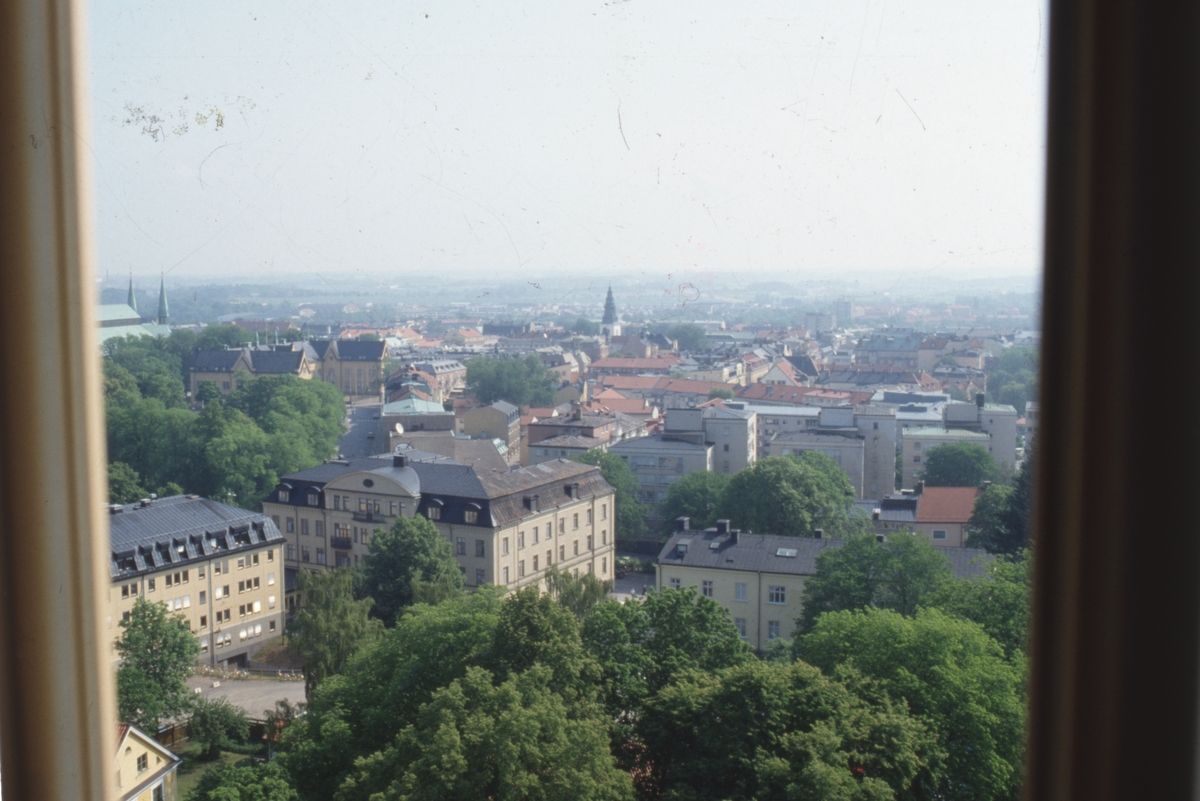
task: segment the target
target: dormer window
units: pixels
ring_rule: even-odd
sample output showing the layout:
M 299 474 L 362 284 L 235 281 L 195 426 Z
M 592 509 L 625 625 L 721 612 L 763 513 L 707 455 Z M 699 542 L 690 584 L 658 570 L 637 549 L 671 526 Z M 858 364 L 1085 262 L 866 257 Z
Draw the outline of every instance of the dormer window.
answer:
M 320 502 L 320 497 L 319 493 L 314 491 L 310 491 L 307 495 L 307 504 L 310 506 L 319 506 Z
M 285 487 L 281 487 L 278 492 L 278 499 L 280 503 L 290 503 L 290 489 Z

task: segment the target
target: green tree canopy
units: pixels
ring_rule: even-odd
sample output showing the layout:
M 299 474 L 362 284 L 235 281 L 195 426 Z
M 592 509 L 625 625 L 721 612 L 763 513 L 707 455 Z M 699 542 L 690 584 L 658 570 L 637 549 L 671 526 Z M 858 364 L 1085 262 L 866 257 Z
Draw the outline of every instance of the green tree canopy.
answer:
M 1002 478 L 999 467 L 991 454 L 986 448 L 973 442 L 960 441 L 939 445 L 928 450 L 925 455 L 925 465 L 922 477 L 927 486 L 979 487 L 986 481 L 999 482 Z
M 848 664 L 875 681 L 897 704 L 905 703 L 937 738 L 937 744 L 922 765 L 906 798 L 943 798 L 952 801 L 985 801 L 1016 798 L 1021 781 L 1025 706 L 1023 665 L 1007 660 L 1000 645 L 977 624 L 954 618 L 937 609 L 921 609 L 915 617 L 905 617 L 889 609 L 829 612 L 819 618 L 812 632 L 794 640 L 795 656 L 820 668 L 828 676 Z
M 705 349 L 707 342 L 706 330 L 701 326 L 693 323 L 680 323 L 668 329 L 666 336 L 671 339 L 677 341 L 679 350 L 684 351 L 695 351 Z
M 170 615 L 164 604 L 137 597 L 128 619 L 120 621 L 122 632 L 116 647 L 122 662 L 117 675 L 119 713 L 122 719 L 154 734 L 163 720 L 183 714 L 191 707 L 191 694 L 186 684 L 201 648 L 183 615 Z
M 313 691 L 320 682 L 344 670 L 349 660 L 355 653 L 378 637 L 382 624 L 369 616 L 372 599 L 355 600 L 353 596 L 353 578 L 350 570 L 342 569 L 331 571 L 298 570 L 295 583 L 298 609 L 287 633 L 290 646 L 296 649 L 303 659 L 306 697 L 311 698 Z
M 661 534 L 668 538 L 673 531 L 678 517 L 689 517 L 691 528 L 702 529 L 715 525 L 720 499 L 730 479 L 730 475 L 725 473 L 701 471 L 691 471 L 677 482 L 669 486 L 666 499 L 660 504 L 659 513 L 663 519 Z
M 474 799 L 544 799 L 548 801 L 615 801 L 633 798 L 630 775 L 618 769 L 610 752 L 604 719 L 596 714 L 577 716 L 554 690 L 551 670 L 539 664 L 497 683 L 487 670 L 469 667 L 464 677 L 435 692 L 431 700 L 422 706 L 413 724 L 403 730 L 391 744 L 356 763 L 354 772 L 337 791 L 336 801 Z
M 545 407 L 554 405 L 554 394 L 558 384 L 556 376 L 545 367 L 537 355 L 531 354 L 522 359 L 503 359 L 487 356 L 476 357 L 467 362 L 467 392 L 482 404 L 489 404 L 502 399 L 519 407 L 532 406 Z
M 733 399 L 734 393 L 731 388 L 721 387 L 715 387 L 708 392 L 708 399 L 711 400 L 716 398 L 727 399 Z
M 905 797 L 933 742 L 923 723 L 909 714 L 903 701 L 894 701 L 867 680 L 851 671 L 838 671 L 845 683 L 801 662 L 774 664 L 752 661 L 718 673 L 691 672 L 649 700 L 636 728 L 645 745 L 644 768 L 639 774 L 649 776 L 642 793 L 648 797 L 711 799 L 799 798 L 826 801 L 882 801 Z
M 211 699 L 200 698 L 195 700 L 187 723 L 188 737 L 190 741 L 199 745 L 205 759 L 216 759 L 222 749 L 245 742 L 249 733 L 249 723 L 246 715 L 241 709 L 230 704 L 225 698 Z
M 615 507 L 615 538 L 619 541 L 636 541 L 646 530 L 645 518 L 647 512 L 637 501 L 639 484 L 625 461 L 615 454 L 596 448 L 571 457 L 573 461 L 600 467 L 601 474 L 605 481 L 616 490 Z
M 1003 555 L 988 563 L 984 575 L 945 583 L 929 605 L 960 618 L 978 623 L 992 637 L 998 641 L 1009 655 L 1027 651 L 1030 605 L 1032 589 L 1032 572 L 1031 553 L 1025 549 L 1012 558 Z
M 992 553 L 1003 554 L 1016 554 L 1029 545 L 1029 518 L 1033 471 L 1033 460 L 1026 461 L 1021 471 L 1017 473 L 1013 487 L 993 485 L 976 501 L 973 513 L 968 525 L 966 544 L 972 547 L 982 547 Z
M 254 334 L 246 329 L 230 324 L 215 324 L 206 326 L 198 335 L 195 342 L 195 349 L 200 350 L 216 350 L 243 345 L 254 341 Z
M 146 497 L 148 492 L 140 486 L 141 479 L 129 465 L 122 462 L 114 462 L 109 464 L 108 471 L 109 497 L 110 503 L 131 503 Z
M 196 786 L 184 801 L 296 801 L 299 797 L 282 765 L 277 760 L 255 764 L 220 764 L 204 772 Z
M 815 529 L 821 528 L 826 536 L 843 536 L 860 527 L 847 513 L 855 495 L 845 472 L 826 455 L 815 452 L 806 452 L 795 456 L 769 456 L 733 475 L 720 498 L 718 518 L 729 518 L 734 527 L 758 533 L 788 536 L 811 537 Z
M 434 524 L 426 518 L 399 516 L 389 530 L 379 530 L 372 536 L 360 570 L 360 594 L 373 598 L 372 614 L 391 627 L 404 609 L 414 603 L 414 582 L 424 582 L 460 591 L 463 585 L 463 578 L 449 541 L 440 534 Z
M 987 378 L 988 392 L 995 402 L 1013 405 L 1020 414 L 1025 413 L 1027 402 L 1038 398 L 1039 375 L 1039 354 L 1036 346 L 1013 346 L 1000 352 L 996 368 L 990 371 Z
M 874 534 L 860 534 L 848 538 L 842 547 L 824 549 L 817 557 L 815 574 L 805 581 L 802 617 L 798 621 L 800 631 L 810 631 L 819 617 L 826 612 L 874 607 L 888 609 L 910 616 L 921 606 L 927 605 L 953 577 L 945 555 L 924 538 L 900 532 L 889 536 L 884 543 L 879 543 Z
M 611 589 L 611 581 L 602 581 L 590 572 L 577 576 L 565 570 L 559 570 L 556 565 L 552 565 L 544 572 L 548 595 L 581 620 L 587 616 L 597 604 L 606 599 Z
M 599 334 L 600 329 L 598 324 L 581 316 L 570 326 L 570 330 L 575 333 L 586 336 L 594 336 Z

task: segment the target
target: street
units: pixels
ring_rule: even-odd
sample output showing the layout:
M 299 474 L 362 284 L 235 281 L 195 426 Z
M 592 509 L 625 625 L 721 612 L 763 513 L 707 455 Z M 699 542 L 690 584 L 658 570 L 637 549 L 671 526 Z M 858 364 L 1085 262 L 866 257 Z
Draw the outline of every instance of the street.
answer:
M 380 430 L 380 423 L 377 418 L 380 413 L 381 405 L 379 401 L 359 403 L 347 407 L 347 423 L 349 428 L 339 440 L 339 453 L 342 458 L 354 458 L 371 456 L 387 451 L 387 444 Z

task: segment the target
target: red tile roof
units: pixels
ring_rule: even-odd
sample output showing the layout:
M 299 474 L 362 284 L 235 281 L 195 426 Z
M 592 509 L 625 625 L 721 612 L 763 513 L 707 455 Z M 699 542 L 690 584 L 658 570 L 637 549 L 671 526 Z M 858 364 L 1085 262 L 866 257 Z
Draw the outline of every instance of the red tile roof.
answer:
M 967 523 L 972 515 L 976 499 L 983 494 L 983 490 L 977 487 L 926 487 L 919 497 L 917 512 L 917 523 Z

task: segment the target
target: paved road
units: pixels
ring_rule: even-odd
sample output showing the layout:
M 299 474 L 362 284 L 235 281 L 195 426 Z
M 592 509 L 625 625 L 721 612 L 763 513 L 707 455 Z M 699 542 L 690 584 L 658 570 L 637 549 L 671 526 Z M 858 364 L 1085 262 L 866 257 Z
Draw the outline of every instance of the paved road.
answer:
M 626 572 L 625 578 L 614 579 L 614 587 L 610 597 L 623 601 L 633 595 L 640 597 L 643 595 L 643 588 L 653 590 L 655 586 L 654 573 Z
M 188 686 L 193 689 L 200 688 L 200 695 L 206 698 L 226 698 L 229 703 L 242 709 L 252 718 L 262 718 L 265 710 L 274 708 L 276 701 L 285 699 L 294 704 L 305 701 L 305 690 L 303 681 L 277 681 L 266 679 L 227 679 L 223 680 L 208 676 L 193 676 L 188 681 Z M 220 686 L 215 688 L 211 685 L 215 682 L 219 682 Z
M 378 417 L 381 405 L 377 400 L 375 402 L 357 404 L 347 408 L 347 422 L 350 428 L 339 440 L 339 452 L 343 458 L 352 458 L 372 456 L 387 450 L 386 440 L 382 438 Z

